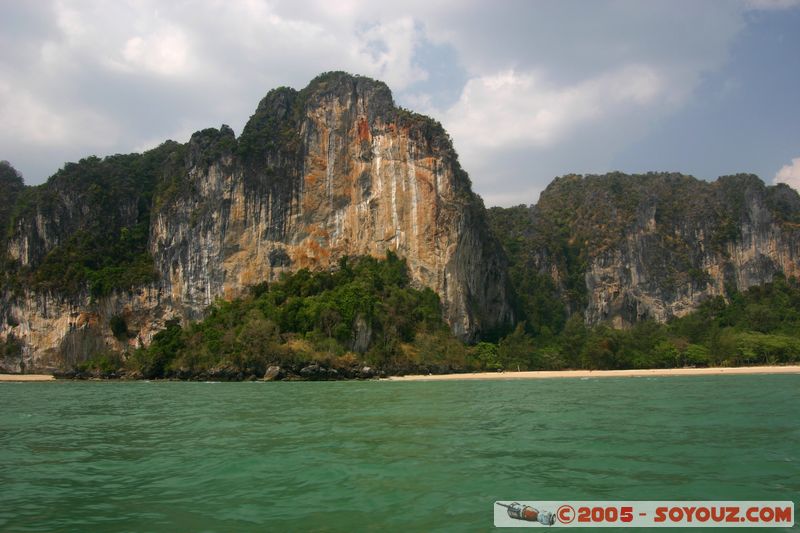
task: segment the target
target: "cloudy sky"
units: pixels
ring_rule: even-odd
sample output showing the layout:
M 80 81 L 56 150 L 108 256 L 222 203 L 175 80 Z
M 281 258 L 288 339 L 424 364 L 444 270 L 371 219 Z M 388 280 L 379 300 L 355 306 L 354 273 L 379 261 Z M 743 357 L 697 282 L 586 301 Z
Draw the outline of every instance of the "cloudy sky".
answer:
M 142 151 L 170 138 L 185 142 L 194 130 L 227 123 L 238 133 L 267 90 L 284 85 L 301 88 L 322 71 L 344 70 L 385 80 L 400 105 L 437 117 L 451 134 L 463 165 L 488 205 L 532 204 L 551 179 L 567 173 L 679 171 L 707 179 L 736 172 L 754 172 L 768 182 L 785 181 L 800 189 L 800 0 L 532 1 L 408 0 L 396 3 L 361 0 L 278 1 L 244 0 L 175 1 L 147 0 L 83 1 L 0 1 L 0 158 L 12 162 L 30 184 L 41 183 L 65 163 L 85 156 Z

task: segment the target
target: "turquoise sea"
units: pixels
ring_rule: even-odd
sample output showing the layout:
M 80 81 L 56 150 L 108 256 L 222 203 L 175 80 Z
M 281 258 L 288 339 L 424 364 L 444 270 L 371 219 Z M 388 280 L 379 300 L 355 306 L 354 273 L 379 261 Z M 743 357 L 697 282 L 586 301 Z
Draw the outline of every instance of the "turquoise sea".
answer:
M 505 381 L 223 383 L 119 382 L 0 383 L 0 531 L 84 532 L 293 531 L 491 531 L 494 500 L 795 500 L 800 500 L 800 375 L 731 376 L 525 380 Z

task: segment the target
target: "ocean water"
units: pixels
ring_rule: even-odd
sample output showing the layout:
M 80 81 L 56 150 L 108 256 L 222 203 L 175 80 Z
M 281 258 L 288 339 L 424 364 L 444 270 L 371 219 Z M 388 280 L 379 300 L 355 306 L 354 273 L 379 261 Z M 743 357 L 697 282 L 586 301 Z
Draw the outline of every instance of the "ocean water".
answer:
M 165 532 L 198 531 L 491 531 L 494 500 L 800 500 L 800 376 L 794 375 L 727 376 L 426 382 L 211 383 L 130 382 L 0 383 L 0 531 L 142 531 Z

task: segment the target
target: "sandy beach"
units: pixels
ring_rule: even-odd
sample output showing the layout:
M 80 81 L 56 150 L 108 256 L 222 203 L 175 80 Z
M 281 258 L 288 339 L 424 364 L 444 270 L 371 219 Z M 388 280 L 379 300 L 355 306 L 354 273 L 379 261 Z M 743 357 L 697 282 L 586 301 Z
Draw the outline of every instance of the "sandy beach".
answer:
M 388 381 L 430 381 L 453 380 L 497 380 L 522 379 L 575 378 L 633 377 L 678 376 L 751 374 L 800 374 L 800 364 L 791 366 L 762 366 L 740 367 L 656 369 L 614 370 L 599 370 L 595 371 L 583 370 L 542 371 L 498 372 L 464 373 L 460 374 L 426 375 L 414 375 L 391 377 L 385 379 Z
M 55 379 L 54 375 L 44 374 L 0 374 L 0 382 L 21 382 L 44 381 L 54 381 Z
M 697 368 L 657 369 L 608 370 L 521 371 L 465 373 L 433 375 L 417 375 L 395 376 L 384 378 L 383 381 L 434 381 L 457 380 L 494 380 L 527 379 L 574 378 L 635 377 L 724 375 L 759 374 L 800 374 L 800 365 L 788 366 L 765 366 Z M 33 382 L 56 381 L 55 376 L 47 374 L 0 374 L 0 382 Z

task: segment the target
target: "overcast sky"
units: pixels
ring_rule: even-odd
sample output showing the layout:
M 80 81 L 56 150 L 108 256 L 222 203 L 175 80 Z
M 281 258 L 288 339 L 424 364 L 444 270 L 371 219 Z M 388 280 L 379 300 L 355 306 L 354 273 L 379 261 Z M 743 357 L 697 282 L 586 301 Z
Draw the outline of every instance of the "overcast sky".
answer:
M 284 85 L 301 88 L 322 71 L 343 70 L 385 80 L 400 105 L 438 118 L 450 133 L 465 168 L 488 206 L 536 202 L 540 191 L 556 176 L 572 173 L 679 171 L 707 179 L 730 173 L 753 172 L 769 183 L 778 178 L 800 189 L 800 0 L 536 1 L 406 1 L 394 3 L 365 0 L 275 1 L 245 0 L 189 1 L 134 0 L 94 1 L 0 0 L 0 156 L 20 170 L 28 184 L 41 183 L 69 160 L 149 149 L 169 138 L 185 143 L 193 131 L 226 123 L 238 134 L 267 90 Z

